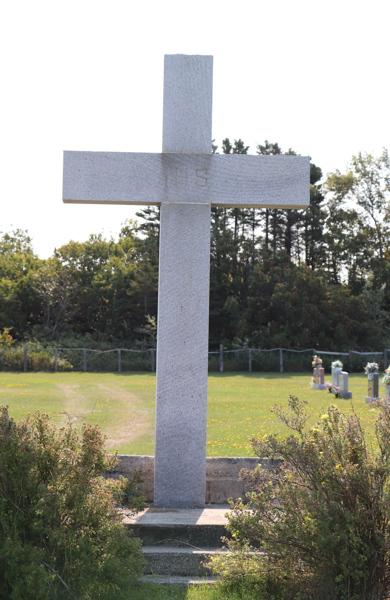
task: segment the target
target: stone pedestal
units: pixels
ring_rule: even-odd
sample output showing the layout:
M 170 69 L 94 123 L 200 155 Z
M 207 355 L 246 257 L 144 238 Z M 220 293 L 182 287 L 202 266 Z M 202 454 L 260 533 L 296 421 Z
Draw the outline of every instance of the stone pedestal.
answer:
M 370 403 L 374 401 L 379 399 L 379 373 L 371 373 L 369 374 L 368 375 L 368 393 L 366 397 L 365 396 L 365 401 L 366 403 Z

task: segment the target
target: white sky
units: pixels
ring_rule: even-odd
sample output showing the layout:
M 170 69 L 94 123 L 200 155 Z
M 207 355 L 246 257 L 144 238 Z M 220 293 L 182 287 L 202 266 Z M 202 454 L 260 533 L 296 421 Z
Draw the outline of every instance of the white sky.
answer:
M 27 229 L 33 238 L 35 251 L 44 259 L 70 239 L 85 241 L 90 233 L 117 234 L 126 218 L 133 218 L 137 207 L 62 204 L 62 151 L 68 150 L 161 152 L 164 54 L 214 54 L 213 137 L 220 146 L 224 137 L 242 138 L 252 152 L 266 139 L 278 143 L 284 151 L 291 147 L 300 155 L 309 155 L 325 174 L 338 168 L 344 172 L 353 154 L 366 151 L 379 155 L 384 146 L 390 149 L 389 38 L 390 6 L 387 1 L 329 0 L 320 2 L 302 0 L 198 1 L 154 0 L 139 3 L 132 0 L 15 0 L 4 3 L 0 15 L 1 86 L 0 135 L 0 232 L 15 228 Z

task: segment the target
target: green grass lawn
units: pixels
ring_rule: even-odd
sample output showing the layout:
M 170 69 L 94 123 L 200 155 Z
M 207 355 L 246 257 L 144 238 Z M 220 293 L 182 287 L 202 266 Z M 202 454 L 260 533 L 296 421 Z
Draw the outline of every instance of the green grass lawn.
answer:
M 259 591 L 250 587 L 238 589 L 235 591 L 231 590 L 225 586 L 217 584 L 213 585 L 195 585 L 190 587 L 178 586 L 166 586 L 143 584 L 135 587 L 132 591 L 132 600 L 259 600 Z
M 240 586 L 235 590 L 221 584 L 207 585 L 194 585 L 189 587 L 179 586 L 165 586 L 157 585 L 143 584 L 135 586 L 133 590 L 131 600 L 264 600 L 264 595 L 259 596 L 259 589 L 252 586 Z M 272 600 L 277 600 L 274 595 Z
M 0 404 L 9 406 L 10 415 L 18 419 L 38 410 L 49 414 L 56 425 L 62 425 L 70 420 L 78 428 L 85 422 L 98 424 L 107 437 L 107 449 L 111 452 L 116 450 L 121 454 L 154 454 L 155 406 L 155 374 L 149 373 L 40 373 L 0 373 Z M 310 386 L 310 374 L 280 373 L 213 373 L 209 375 L 208 432 L 208 456 L 251 456 L 250 439 L 252 435 L 259 436 L 274 432 L 287 433 L 286 429 L 269 410 L 275 403 L 286 406 L 290 394 L 308 401 L 308 409 L 311 414 L 310 423 L 314 423 L 326 410 L 329 403 L 334 403 L 347 413 L 352 411 L 351 401 L 336 399 L 326 391 L 312 390 Z M 367 391 L 367 377 L 362 374 L 351 374 L 349 380 L 349 387 L 353 394 L 353 408 L 359 417 L 366 431 L 369 442 L 374 442 L 374 421 L 379 410 L 363 403 Z M 330 374 L 325 380 L 330 381 Z

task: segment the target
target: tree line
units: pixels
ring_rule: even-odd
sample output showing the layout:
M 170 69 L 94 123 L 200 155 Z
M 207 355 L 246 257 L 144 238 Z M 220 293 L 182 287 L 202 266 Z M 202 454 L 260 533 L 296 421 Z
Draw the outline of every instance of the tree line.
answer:
M 210 291 L 210 350 L 222 343 L 228 347 L 250 346 L 254 347 L 317 348 L 332 350 L 377 350 L 389 345 L 390 339 L 390 158 L 385 148 L 379 158 L 363 152 L 353 157 L 346 173 L 333 172 L 324 179 L 320 167 L 310 164 L 310 207 L 306 210 L 212 208 Z M 62 345 L 97 345 L 120 344 L 126 347 L 154 347 L 156 335 L 159 234 L 159 207 L 147 207 L 138 213 L 140 221 L 129 221 L 123 224 L 116 238 L 107 239 L 101 234 L 93 234 L 83 243 L 71 241 L 57 249 L 49 259 L 40 259 L 33 251 L 32 241 L 27 232 L 20 230 L 0 233 L 0 331 L 9 327 L 15 340 Z M 213 144 L 213 152 L 246 154 L 249 149 L 240 138 L 232 143 L 227 137 L 219 147 Z M 278 144 L 266 141 L 255 148 L 258 154 L 296 154 L 291 148 L 284 153 Z

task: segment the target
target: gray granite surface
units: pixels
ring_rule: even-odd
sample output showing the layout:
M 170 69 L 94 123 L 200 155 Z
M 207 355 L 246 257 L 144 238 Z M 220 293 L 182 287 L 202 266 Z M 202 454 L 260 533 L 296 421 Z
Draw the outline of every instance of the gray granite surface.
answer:
M 166 55 L 164 61 L 164 98 L 163 121 L 163 152 L 212 153 L 212 92 L 213 68 L 213 57 L 204 55 Z
M 106 152 L 80 152 L 64 152 L 63 200 L 67 203 L 139 204 L 160 205 L 164 203 L 203 203 L 219 206 L 258 207 L 306 208 L 309 202 L 308 174 L 310 158 L 298 156 L 281 156 L 169 154 Z
M 203 506 L 205 501 L 205 440 L 207 417 L 208 337 L 210 235 L 210 205 L 179 205 L 166 204 L 161 207 L 160 260 L 158 313 L 157 368 L 156 435 L 154 502 L 156 506 Z
M 309 157 L 281 156 L 212 155 L 212 56 L 169 55 L 165 57 L 164 76 L 164 92 L 163 153 L 64 152 L 63 201 L 70 203 L 154 204 L 161 205 L 159 292 L 157 354 L 157 399 L 154 505 L 164 507 L 181 507 L 203 506 L 205 501 L 205 453 L 207 410 L 207 388 L 210 220 L 211 205 L 223 206 L 301 208 L 309 205 Z

